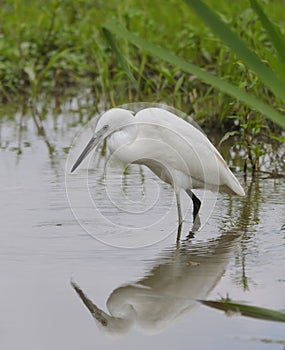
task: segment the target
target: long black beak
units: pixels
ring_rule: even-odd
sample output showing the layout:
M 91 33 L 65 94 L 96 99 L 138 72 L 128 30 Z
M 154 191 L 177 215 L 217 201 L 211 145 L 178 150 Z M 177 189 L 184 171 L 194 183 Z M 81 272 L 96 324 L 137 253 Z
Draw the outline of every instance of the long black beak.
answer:
M 76 161 L 71 170 L 71 173 L 79 166 L 86 157 L 96 146 L 99 143 L 100 139 L 99 135 L 96 135 L 92 137 L 85 148 Z

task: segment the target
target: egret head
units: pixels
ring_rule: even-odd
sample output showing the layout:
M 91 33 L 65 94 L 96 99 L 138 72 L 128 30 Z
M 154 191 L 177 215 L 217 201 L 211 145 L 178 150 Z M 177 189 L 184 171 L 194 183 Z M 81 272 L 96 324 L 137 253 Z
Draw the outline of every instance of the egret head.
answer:
M 95 133 L 90 140 L 85 148 L 76 161 L 71 170 L 72 173 L 82 162 L 91 151 L 104 139 L 115 132 L 127 126 L 132 122 L 133 118 L 133 113 L 128 110 L 120 108 L 113 108 L 101 115 L 98 121 L 96 126 Z

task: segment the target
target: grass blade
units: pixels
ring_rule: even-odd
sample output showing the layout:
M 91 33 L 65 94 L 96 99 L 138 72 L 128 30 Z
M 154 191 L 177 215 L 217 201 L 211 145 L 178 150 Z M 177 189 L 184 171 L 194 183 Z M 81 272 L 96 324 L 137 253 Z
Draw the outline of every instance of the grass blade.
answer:
M 63 50 L 58 52 L 51 57 L 46 65 L 35 79 L 34 78 L 32 89 L 32 97 L 34 98 L 37 94 L 40 84 L 48 72 L 58 60 L 59 60 L 71 51 L 75 49 L 73 48 L 67 48 Z
M 268 37 L 270 38 L 271 42 L 275 48 L 277 52 L 279 57 L 280 63 L 284 65 L 285 59 L 285 42 L 278 29 L 271 21 L 264 12 L 260 5 L 259 4 L 256 0 L 250 0 L 251 4 L 251 7 L 254 9 L 258 16 L 264 28 L 266 29 Z M 283 72 L 284 74 L 284 69 Z
M 250 50 L 237 34 L 230 29 L 227 24 L 222 21 L 215 12 L 214 12 L 205 4 L 200 0 L 184 0 L 213 31 L 217 36 L 221 38 L 232 51 L 236 53 L 237 56 L 241 58 L 244 62 L 275 95 L 279 97 L 284 101 L 285 99 L 285 88 L 284 84 L 274 73 L 254 52 Z
M 130 32 L 125 28 L 116 23 L 112 22 L 106 26 L 108 30 L 120 37 L 126 39 L 138 47 L 159 58 L 172 64 L 188 73 L 195 75 L 200 79 L 218 89 L 249 105 L 252 108 L 256 110 L 284 128 L 285 128 L 285 117 L 281 114 L 257 98 L 238 87 L 223 79 L 219 78 L 195 65 L 182 59 L 165 49 L 155 45 L 136 35 Z
M 285 322 L 285 313 L 284 313 L 270 309 L 247 305 L 233 302 L 227 300 L 215 301 L 199 300 L 200 303 L 207 306 L 224 311 L 228 314 L 231 315 L 236 313 L 245 316 L 257 319 L 279 322 Z
M 116 58 L 130 80 L 137 89 L 137 82 L 132 73 L 123 55 L 121 54 L 116 45 L 113 37 L 111 32 L 106 28 L 102 28 L 103 32 L 104 35 L 112 50 L 116 57 Z

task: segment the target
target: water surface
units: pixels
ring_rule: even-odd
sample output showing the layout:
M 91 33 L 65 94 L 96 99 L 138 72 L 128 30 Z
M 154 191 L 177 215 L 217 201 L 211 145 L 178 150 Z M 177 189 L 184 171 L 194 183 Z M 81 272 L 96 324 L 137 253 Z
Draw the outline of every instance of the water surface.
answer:
M 162 348 L 197 349 L 284 349 L 285 325 L 235 316 L 230 317 L 221 312 L 199 305 L 196 299 L 215 299 L 228 296 L 234 300 L 285 311 L 285 274 L 284 179 L 261 178 L 254 180 L 237 175 L 248 193 L 245 199 L 202 193 L 201 228 L 192 239 L 187 238 L 191 225 L 191 204 L 186 195 L 182 197 L 184 212 L 188 213 L 179 246 L 175 243 L 176 209 L 172 191 L 147 170 L 134 165 L 123 178 L 117 167 L 109 168 L 108 192 L 103 174 L 106 161 L 102 158 L 91 159 L 92 169 L 86 173 L 86 165 L 71 176 L 67 174 L 68 192 L 73 208 L 72 212 L 67 198 L 65 182 L 67 150 L 79 128 L 77 113 L 71 112 L 72 102 L 57 118 L 50 116 L 44 122 L 46 136 L 39 135 L 32 118 L 25 120 L 25 126 L 19 134 L 20 113 L 15 119 L 1 123 L 0 179 L 1 209 L 0 264 L 1 288 L 0 349 L 131 349 Z M 71 278 L 97 312 L 94 319 L 70 283 Z M 90 192 L 88 201 L 82 184 L 87 178 Z M 51 156 L 48 142 L 57 151 Z

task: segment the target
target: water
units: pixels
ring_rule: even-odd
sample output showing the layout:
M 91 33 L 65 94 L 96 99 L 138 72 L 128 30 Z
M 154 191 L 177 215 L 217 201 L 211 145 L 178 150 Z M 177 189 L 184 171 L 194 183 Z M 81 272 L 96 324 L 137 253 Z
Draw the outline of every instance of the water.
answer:
M 265 178 L 254 181 L 240 179 L 247 192 L 247 199 L 242 199 L 199 192 L 200 197 L 204 196 L 201 217 L 202 227 L 193 240 L 186 237 L 191 227 L 191 204 L 185 194 L 183 198 L 184 212 L 188 212 L 180 245 L 175 244 L 176 210 L 172 191 L 147 170 L 132 166 L 123 178 L 118 167 L 109 167 L 107 180 L 103 178 L 105 158 L 91 159 L 91 165 L 98 164 L 97 168 L 88 172 L 89 196 L 86 192 L 86 162 L 76 174 L 64 176 L 72 160 L 72 153 L 68 161 L 66 150 L 72 142 L 75 134 L 80 130 L 76 113 L 70 112 L 73 101 L 57 118 L 49 117 L 43 122 L 46 133 L 45 137 L 37 134 L 32 118 L 24 119 L 24 127 L 19 134 L 20 113 L 12 121 L 6 120 L 1 124 L 0 213 L 1 226 L 0 259 L 1 292 L 0 305 L 0 349 L 28 349 L 144 349 L 148 348 L 211 349 L 284 349 L 285 325 L 237 316 L 230 317 L 221 312 L 200 305 L 196 299 L 212 300 L 228 296 L 234 300 L 285 311 L 285 274 L 284 179 Z M 70 283 L 72 279 L 93 309 L 96 322 Z M 47 141 L 55 148 L 56 152 L 51 156 Z M 16 151 L 20 145 L 23 150 L 20 156 Z M 117 317 L 121 316 L 122 320 L 110 317 L 110 312 Z M 68 196 L 73 209 L 72 213 L 68 200 Z

